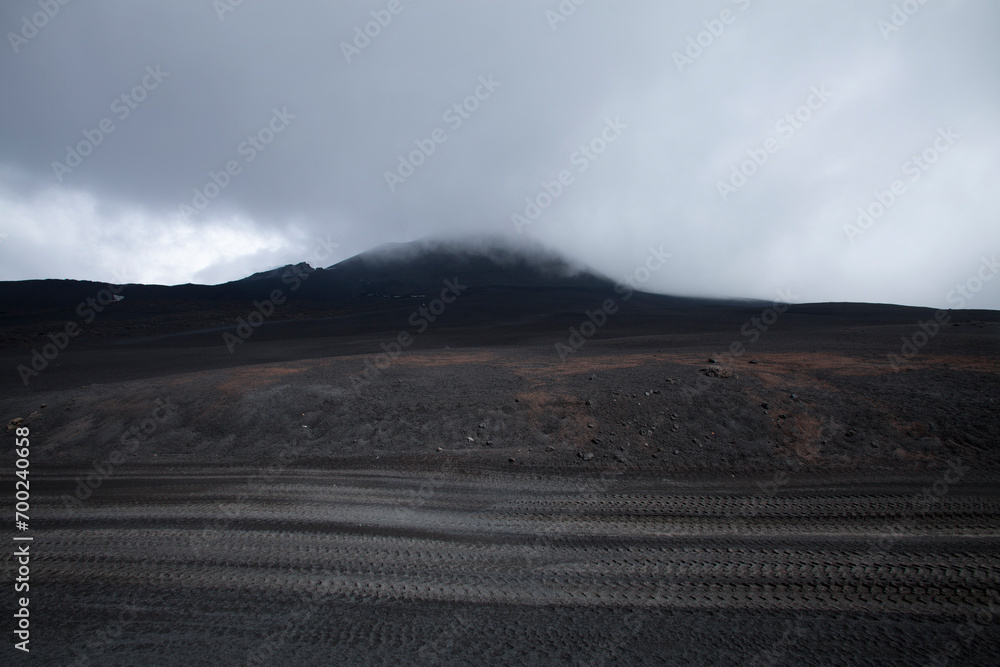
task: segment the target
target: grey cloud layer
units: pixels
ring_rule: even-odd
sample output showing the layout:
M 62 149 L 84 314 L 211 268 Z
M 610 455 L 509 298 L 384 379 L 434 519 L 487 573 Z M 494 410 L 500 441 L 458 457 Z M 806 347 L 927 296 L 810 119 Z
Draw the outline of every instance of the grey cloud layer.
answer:
M 194 1 L 158 3 L 18 1 L 0 8 L 0 28 L 6 36 L 0 67 L 5 96 L 0 133 L 0 279 L 67 277 L 109 279 L 115 269 L 162 282 L 223 281 L 304 258 L 319 238 L 335 238 L 342 258 L 389 240 L 404 241 L 430 234 L 518 234 L 513 219 L 569 169 L 574 179 L 521 231 L 618 278 L 641 266 L 649 246 L 666 247 L 673 256 L 645 287 L 671 293 L 767 297 L 787 287 L 804 300 L 890 301 L 937 306 L 999 248 L 998 195 L 1000 7 L 984 1 L 774 3 L 754 0 L 677 5 L 658 2 L 393 2 L 355 3 Z M 898 178 L 908 185 L 876 223 L 854 238 L 844 230 Z M 902 167 L 949 127 L 961 137 L 913 182 Z M 608 119 L 618 119 L 628 127 L 580 172 L 571 159 L 600 135 Z M 1000 288 L 988 282 L 969 306 L 1000 308 Z M 82 142 L 94 144 L 73 168 L 68 155 Z M 275 111 L 295 117 L 276 124 Z

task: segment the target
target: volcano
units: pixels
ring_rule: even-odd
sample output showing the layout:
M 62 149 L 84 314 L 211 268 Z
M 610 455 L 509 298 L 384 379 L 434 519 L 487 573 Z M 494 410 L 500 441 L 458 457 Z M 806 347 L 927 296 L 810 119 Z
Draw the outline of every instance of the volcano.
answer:
M 827 637 L 850 638 L 853 655 L 867 655 L 883 637 L 901 637 L 901 664 L 917 663 L 996 599 L 990 577 L 999 569 L 1000 312 L 921 309 L 888 305 L 711 300 L 641 292 L 539 246 L 470 239 L 388 244 L 322 269 L 300 262 L 220 285 L 114 285 L 77 281 L 0 283 L 0 411 L 7 415 L 9 436 L 30 434 L 31 518 L 42 517 L 44 558 L 32 562 L 33 573 L 47 584 L 32 594 L 32 619 L 73 647 L 94 635 L 78 619 L 110 623 L 126 608 L 141 610 L 115 649 L 128 664 L 143 663 L 169 630 L 174 655 L 195 663 L 227 640 L 227 656 L 249 650 L 268 629 L 254 608 L 299 618 L 287 644 L 301 664 L 367 663 L 388 645 L 384 662 L 409 662 L 423 636 L 469 636 L 462 663 L 522 645 L 556 663 L 626 617 L 657 632 L 635 633 L 622 663 L 675 654 L 687 662 L 711 665 L 710 648 L 739 632 L 772 647 L 788 640 L 792 616 Z M 995 656 L 996 634 L 984 634 L 977 664 Z M 372 627 L 394 639 L 352 644 Z M 539 645 L 539 627 L 569 640 Z M 730 662 L 752 664 L 760 658 L 750 649 Z M 674 628 L 670 648 L 661 644 L 662 628 Z M 203 612 L 190 624 L 192 595 Z
M 412 329 L 415 321 L 420 334 L 412 349 L 551 342 L 552 347 L 567 352 L 559 343 L 661 336 L 718 336 L 721 354 L 744 346 L 773 328 L 783 334 L 823 331 L 854 327 L 902 327 L 908 330 L 936 315 L 932 309 L 875 304 L 781 304 L 745 299 L 708 299 L 647 293 L 616 281 L 539 244 L 479 237 L 454 240 L 428 239 L 406 243 L 388 243 L 325 268 L 299 262 L 218 285 L 109 285 L 92 281 L 36 280 L 0 283 L 0 357 L 8 363 L 0 385 L 13 389 L 24 383 L 17 371 L 27 356 L 70 326 L 76 331 L 57 364 L 68 364 L 76 352 L 105 356 L 113 377 L 141 377 L 150 366 L 146 349 L 185 369 L 238 365 L 247 362 L 293 360 L 308 355 L 355 354 Z M 960 322 L 997 322 L 995 311 L 956 311 L 951 317 Z M 45 373 L 36 384 L 74 382 L 72 373 Z M 458 286 L 455 303 L 435 303 L 449 284 Z M 887 351 L 898 346 L 886 340 Z

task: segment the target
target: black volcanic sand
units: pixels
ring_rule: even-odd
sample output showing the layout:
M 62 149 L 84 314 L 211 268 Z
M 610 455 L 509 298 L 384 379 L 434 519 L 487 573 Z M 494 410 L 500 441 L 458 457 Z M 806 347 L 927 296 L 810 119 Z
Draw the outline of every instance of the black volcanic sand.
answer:
M 334 468 L 372 464 L 434 469 L 446 460 L 471 469 L 494 468 L 558 473 L 591 469 L 729 473 L 850 471 L 907 473 L 944 467 L 948 460 L 960 460 L 975 474 L 991 475 L 1000 469 L 1000 324 L 949 329 L 897 372 L 885 357 L 905 327 L 768 334 L 739 358 L 722 353 L 732 340 L 716 334 L 595 338 L 562 361 L 554 344 L 471 346 L 454 332 L 427 337 L 394 359 L 377 356 L 379 338 L 359 342 L 313 338 L 248 343 L 231 356 L 224 348 L 131 346 L 67 352 L 39 380 L 88 379 L 86 387 L 36 391 L 0 400 L 4 415 L 25 418 L 44 440 L 33 453 L 33 466 L 82 467 L 120 451 L 130 464 L 258 465 L 272 461 L 276 449 L 294 450 L 294 467 Z M 210 356 L 230 364 L 284 356 L 292 360 L 185 373 L 186 367 Z M 299 358 L 325 349 L 343 356 Z M 364 355 L 344 354 L 350 347 L 367 349 Z
M 0 410 L 31 426 L 33 659 L 38 664 L 467 664 L 471 662 L 546 664 L 1000 664 L 1000 360 L 997 323 L 947 327 L 897 372 L 885 358 L 916 330 L 914 324 L 823 325 L 808 317 L 786 319 L 736 359 L 722 353 L 738 335 L 738 324 L 657 334 L 654 326 L 612 323 L 563 362 L 553 344 L 568 339 L 566 328 L 447 328 L 430 331 L 360 387 L 352 381 L 396 331 L 330 338 L 316 322 L 305 337 L 282 337 L 277 324 L 228 355 L 217 333 L 127 341 L 78 340 L 27 389 L 7 373 Z M 0 361 L 10 370 L 26 353 L 21 346 L 0 351 Z

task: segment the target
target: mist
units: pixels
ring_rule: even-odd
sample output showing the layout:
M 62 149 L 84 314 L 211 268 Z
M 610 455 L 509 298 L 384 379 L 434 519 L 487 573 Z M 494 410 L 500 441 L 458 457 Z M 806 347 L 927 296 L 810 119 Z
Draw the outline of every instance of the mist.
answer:
M 222 282 L 305 260 L 319 243 L 330 249 L 328 265 L 383 244 L 429 238 L 501 238 L 530 247 L 537 243 L 620 281 L 643 265 L 652 249 L 671 255 L 642 289 L 676 295 L 773 299 L 779 290 L 802 302 L 861 301 L 951 308 L 963 288 L 966 308 L 1000 308 L 1000 281 L 991 281 L 1000 244 L 999 192 L 1000 104 L 1000 6 L 984 1 L 769 3 L 753 0 L 684 5 L 651 2 L 506 2 L 238 3 L 232 0 L 143 3 L 29 1 L 5 2 L 0 19 L 6 37 L 0 70 L 7 102 L 0 110 L 0 279 L 67 278 L 171 284 Z

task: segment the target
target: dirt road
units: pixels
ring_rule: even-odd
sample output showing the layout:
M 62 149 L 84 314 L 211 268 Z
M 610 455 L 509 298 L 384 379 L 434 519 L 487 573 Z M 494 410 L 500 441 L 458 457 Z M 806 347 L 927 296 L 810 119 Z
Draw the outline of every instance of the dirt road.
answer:
M 604 474 L 584 477 L 442 472 L 272 472 L 214 469 L 177 469 L 117 476 L 86 502 L 69 503 L 73 478 L 47 475 L 38 504 L 33 572 L 34 664 L 503 664 L 996 664 L 1000 650 L 1000 490 L 986 486 L 958 485 L 938 497 L 923 486 L 844 478 L 818 484 L 781 475 L 761 479 L 644 477 Z

